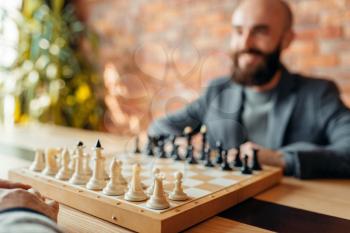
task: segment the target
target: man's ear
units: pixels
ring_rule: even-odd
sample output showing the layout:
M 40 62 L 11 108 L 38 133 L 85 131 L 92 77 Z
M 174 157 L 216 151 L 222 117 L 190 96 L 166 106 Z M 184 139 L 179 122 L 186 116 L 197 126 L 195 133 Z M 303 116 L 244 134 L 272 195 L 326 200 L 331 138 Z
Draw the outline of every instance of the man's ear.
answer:
M 295 36 L 295 32 L 293 30 L 289 30 L 287 31 L 286 31 L 283 37 L 282 44 L 282 50 L 287 49 L 293 40 L 294 40 Z

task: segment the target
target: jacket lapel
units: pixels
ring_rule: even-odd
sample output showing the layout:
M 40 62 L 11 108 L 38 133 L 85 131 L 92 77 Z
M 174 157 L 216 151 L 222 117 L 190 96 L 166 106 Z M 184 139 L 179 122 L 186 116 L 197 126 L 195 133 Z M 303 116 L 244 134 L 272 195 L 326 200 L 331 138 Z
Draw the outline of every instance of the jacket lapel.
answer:
M 269 147 L 272 149 L 277 149 L 282 146 L 285 133 L 287 127 L 292 113 L 296 102 L 296 95 L 294 91 L 295 85 L 295 80 L 293 76 L 285 69 L 283 69 L 279 86 L 278 91 L 274 97 L 274 105 L 273 109 L 269 114 L 267 137 Z

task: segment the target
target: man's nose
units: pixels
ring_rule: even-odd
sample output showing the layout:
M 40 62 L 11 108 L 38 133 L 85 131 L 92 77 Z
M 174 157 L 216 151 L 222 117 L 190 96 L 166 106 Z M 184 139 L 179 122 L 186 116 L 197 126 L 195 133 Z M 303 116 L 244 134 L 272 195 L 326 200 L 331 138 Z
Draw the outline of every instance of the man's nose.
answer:
M 246 31 L 248 32 L 243 33 L 240 39 L 240 46 L 241 50 L 246 50 L 250 49 L 254 47 L 254 39 L 250 31 Z

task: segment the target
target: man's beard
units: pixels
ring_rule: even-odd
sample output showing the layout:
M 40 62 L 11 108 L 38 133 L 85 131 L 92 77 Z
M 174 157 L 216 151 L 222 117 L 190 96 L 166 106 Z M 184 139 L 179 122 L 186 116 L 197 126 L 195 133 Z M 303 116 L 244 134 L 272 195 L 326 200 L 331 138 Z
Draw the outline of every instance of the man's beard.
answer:
M 247 86 L 261 86 L 270 82 L 276 73 L 281 67 L 280 56 L 281 50 L 279 45 L 275 50 L 270 53 L 265 53 L 259 50 L 254 48 L 241 51 L 234 54 L 232 58 L 234 66 L 231 79 L 236 82 L 242 85 Z M 244 70 L 240 69 L 238 62 L 239 56 L 246 53 L 261 56 L 263 57 L 263 62 L 256 66 L 251 68 L 249 67 Z

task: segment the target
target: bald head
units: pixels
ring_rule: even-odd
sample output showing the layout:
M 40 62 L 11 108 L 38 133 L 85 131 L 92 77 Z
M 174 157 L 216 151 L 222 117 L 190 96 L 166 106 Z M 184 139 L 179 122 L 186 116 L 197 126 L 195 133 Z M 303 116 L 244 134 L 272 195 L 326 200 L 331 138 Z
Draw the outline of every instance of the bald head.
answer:
M 252 10 L 257 9 L 260 11 L 260 14 L 266 14 L 266 17 L 275 16 L 274 18 L 276 18 L 280 24 L 284 29 L 285 30 L 291 30 L 291 29 L 293 25 L 293 14 L 290 7 L 285 1 L 281 0 L 240 0 L 234 12 L 234 15 L 236 12 L 241 13 L 240 11 L 243 11 L 243 13 L 247 13 L 249 16 L 249 12 L 252 12 Z

